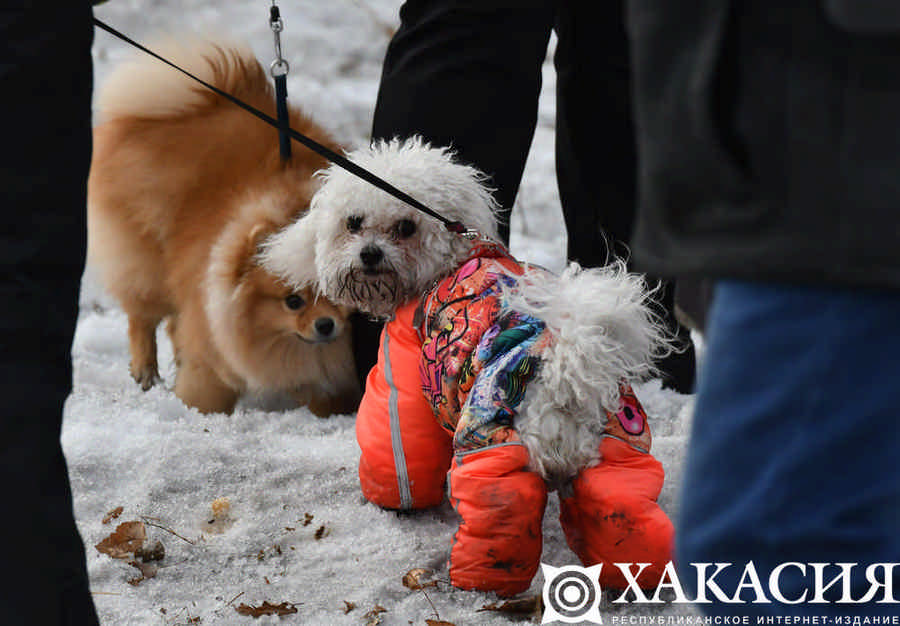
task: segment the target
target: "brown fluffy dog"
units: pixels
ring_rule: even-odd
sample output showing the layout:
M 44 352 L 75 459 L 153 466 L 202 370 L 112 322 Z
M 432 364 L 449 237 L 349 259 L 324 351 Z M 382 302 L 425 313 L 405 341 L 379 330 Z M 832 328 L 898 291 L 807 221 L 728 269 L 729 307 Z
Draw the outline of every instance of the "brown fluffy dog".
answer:
M 205 412 L 231 412 L 243 392 L 287 391 L 318 415 L 355 411 L 359 397 L 346 310 L 317 295 L 315 284 L 291 290 L 257 264 L 257 244 L 305 212 L 316 184 L 312 174 L 326 165 L 324 160 L 298 145 L 289 164 L 280 160 L 277 131 L 149 56 L 118 67 L 99 94 L 97 104 L 99 124 L 94 131 L 94 156 L 88 185 L 89 262 L 99 270 L 103 282 L 128 315 L 131 376 L 146 390 L 158 379 L 155 330 L 166 317 L 177 366 L 175 394 L 187 404 Z M 163 53 L 208 82 L 274 116 L 274 99 L 267 74 L 247 48 L 199 42 L 186 46 L 163 45 Z M 291 109 L 292 127 L 337 150 L 332 140 L 307 117 Z

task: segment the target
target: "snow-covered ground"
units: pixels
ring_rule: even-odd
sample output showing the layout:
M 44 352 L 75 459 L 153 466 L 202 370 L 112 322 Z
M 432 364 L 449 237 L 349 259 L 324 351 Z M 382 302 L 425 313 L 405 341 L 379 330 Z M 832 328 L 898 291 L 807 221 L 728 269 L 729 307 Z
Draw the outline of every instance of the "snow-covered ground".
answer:
M 356 477 L 357 455 L 353 415 L 318 419 L 304 409 L 285 410 L 276 400 L 242 401 L 234 415 L 203 415 L 184 406 L 171 392 L 174 370 L 169 339 L 160 331 L 160 364 L 165 383 L 145 393 L 129 378 L 125 316 L 97 282 L 89 267 L 84 276 L 79 323 L 74 344 L 75 387 L 66 407 L 63 440 L 73 486 L 76 517 L 85 543 L 93 597 L 103 624 L 245 624 L 254 620 L 237 612 L 238 606 L 289 603 L 297 613 L 257 619 L 259 624 L 423 624 L 436 618 L 458 624 L 505 624 L 529 618 L 478 610 L 498 599 L 488 594 L 458 591 L 442 583 L 423 591 L 407 589 L 400 580 L 413 568 L 430 568 L 437 579 L 446 579 L 446 561 L 456 518 L 449 505 L 409 516 L 384 511 L 362 500 Z M 384 50 L 397 20 L 398 0 L 319 0 L 282 3 L 284 54 L 291 64 L 290 98 L 350 147 L 367 141 Z M 245 38 L 265 64 L 273 58 L 272 36 L 268 26 L 268 2 L 224 2 L 212 0 L 112 0 L 96 9 L 96 15 L 140 40 L 187 30 Z M 521 258 L 552 267 L 561 267 L 565 242 L 553 167 L 554 74 L 548 56 L 538 126 L 513 219 L 513 251 Z M 661 389 L 657 380 L 636 389 L 651 416 L 656 456 L 664 463 L 668 476 L 660 504 L 675 515 L 692 398 Z M 161 540 L 166 552 L 154 575 L 138 582 L 139 570 L 94 548 L 121 522 L 144 521 L 150 543 Z M 577 563 L 558 528 L 558 503 L 552 495 L 545 518 L 544 562 L 557 566 Z M 98 30 L 95 43 L 96 82 L 100 84 L 114 64 L 135 52 Z M 696 610 L 687 605 L 613 605 L 604 599 L 603 615 L 694 615 Z M 214 516 L 213 502 L 226 497 L 231 510 Z M 544 580 L 539 572 L 528 593 L 539 594 Z M 122 514 L 104 523 L 105 516 L 119 506 Z

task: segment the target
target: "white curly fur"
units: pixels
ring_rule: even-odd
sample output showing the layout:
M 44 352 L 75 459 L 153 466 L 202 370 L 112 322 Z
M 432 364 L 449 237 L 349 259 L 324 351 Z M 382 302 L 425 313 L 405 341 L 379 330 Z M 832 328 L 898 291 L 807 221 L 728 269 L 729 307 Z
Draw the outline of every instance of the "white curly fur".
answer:
M 264 268 L 294 289 L 299 289 L 318 284 L 318 277 L 315 252 L 318 230 L 318 214 L 308 211 L 296 221 L 272 234 L 261 243 L 257 257 Z M 318 289 L 322 291 L 320 284 Z
M 544 319 L 555 340 L 546 352 L 537 378 L 530 384 L 516 426 L 530 454 L 533 469 L 554 485 L 562 484 L 581 469 L 597 462 L 599 442 L 606 422 L 606 412 L 620 409 L 619 383 L 639 381 L 653 373 L 653 359 L 669 350 L 663 327 L 648 307 L 650 294 L 642 277 L 628 273 L 623 262 L 616 262 L 604 268 L 584 269 L 571 263 L 560 276 L 531 268 L 515 287 L 505 291 L 506 307 Z M 437 280 L 455 270 L 471 249 L 470 241 L 446 230 L 442 224 L 334 165 L 322 174 L 323 182 L 306 216 L 268 239 L 261 254 L 264 266 L 290 284 L 301 287 L 318 279 L 323 290 L 333 300 L 378 315 L 389 315 L 399 306 L 429 289 Z M 348 154 L 348 158 L 402 189 L 439 213 L 491 237 L 496 237 L 496 204 L 481 172 L 458 162 L 448 148 L 433 148 L 418 137 L 406 141 L 390 140 Z M 375 246 L 385 255 L 376 276 L 361 277 L 360 252 L 367 246 Z M 414 236 L 397 237 L 398 221 L 410 220 L 417 226 Z M 368 282 L 366 289 L 349 289 L 346 284 L 353 281 Z M 363 218 L 358 229 L 347 228 L 350 217 Z
M 573 262 L 558 276 L 544 271 L 527 271 L 514 287 L 504 287 L 504 307 L 542 319 L 553 339 L 543 354 L 538 376 L 529 386 L 515 426 L 529 451 L 533 469 L 551 482 L 559 484 L 574 476 L 578 470 L 598 462 L 598 443 L 606 422 L 606 411 L 615 412 L 621 408 L 620 385 L 623 381 L 631 383 L 646 379 L 655 372 L 652 361 L 669 350 L 665 328 L 649 306 L 650 292 L 641 276 L 628 273 L 622 260 L 604 267 L 586 269 Z

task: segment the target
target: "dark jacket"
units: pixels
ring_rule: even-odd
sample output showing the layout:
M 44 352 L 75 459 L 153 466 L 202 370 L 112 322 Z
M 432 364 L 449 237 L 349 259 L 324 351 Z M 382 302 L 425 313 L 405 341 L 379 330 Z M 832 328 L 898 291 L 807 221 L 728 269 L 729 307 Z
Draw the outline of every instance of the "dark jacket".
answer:
M 639 159 L 639 208 L 633 246 L 639 269 L 658 275 L 698 275 L 895 288 L 900 287 L 900 11 L 894 2 L 871 0 L 697 0 L 689 3 L 666 0 L 629 0 L 627 17 L 632 53 Z

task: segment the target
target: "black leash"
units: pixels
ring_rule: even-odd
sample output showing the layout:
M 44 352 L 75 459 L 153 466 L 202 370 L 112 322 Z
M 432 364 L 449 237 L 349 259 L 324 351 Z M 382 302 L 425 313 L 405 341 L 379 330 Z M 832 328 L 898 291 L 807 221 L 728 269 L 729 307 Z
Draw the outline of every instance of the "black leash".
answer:
M 291 157 L 291 145 L 289 131 L 289 115 L 287 101 L 287 75 L 289 71 L 289 65 L 282 55 L 280 34 L 283 29 L 283 22 L 280 15 L 280 11 L 274 0 L 270 9 L 270 27 L 273 31 L 275 52 L 275 59 L 269 68 L 274 81 L 276 98 L 276 109 L 278 125 L 280 153 L 283 161 L 288 161 Z
M 443 223 L 444 227 L 449 231 L 470 237 L 474 236 L 474 232 L 466 228 L 461 222 L 448 219 L 384 180 L 341 155 L 292 128 L 285 121 L 284 132 L 292 138 L 329 161 L 362 179 L 385 192 Z M 93 21 L 96 26 L 168 65 L 275 128 L 281 130 L 278 120 L 203 80 L 161 56 L 95 17 Z

